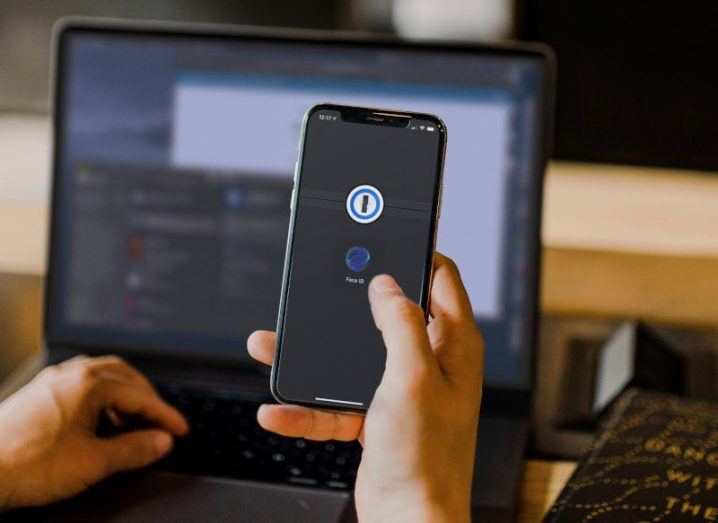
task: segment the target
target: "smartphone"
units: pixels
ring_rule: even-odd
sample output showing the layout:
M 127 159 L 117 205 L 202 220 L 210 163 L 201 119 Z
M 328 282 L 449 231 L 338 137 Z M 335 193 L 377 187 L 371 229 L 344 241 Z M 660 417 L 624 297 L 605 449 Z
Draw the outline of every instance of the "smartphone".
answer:
M 304 118 L 290 206 L 291 214 L 278 318 L 276 350 L 271 379 L 271 391 L 279 402 L 335 410 L 366 411 L 385 370 L 386 350 L 380 332 L 375 326 L 368 300 L 368 286 L 373 276 L 384 273 L 394 277 L 408 297 L 427 309 L 440 204 L 446 135 L 445 125 L 438 117 L 426 114 L 325 104 L 310 108 Z

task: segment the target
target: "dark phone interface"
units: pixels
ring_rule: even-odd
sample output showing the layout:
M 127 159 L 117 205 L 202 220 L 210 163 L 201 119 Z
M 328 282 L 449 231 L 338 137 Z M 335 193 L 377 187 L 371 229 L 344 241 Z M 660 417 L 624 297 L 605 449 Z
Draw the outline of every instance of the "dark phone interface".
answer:
M 420 301 L 432 236 L 431 226 L 434 194 L 438 187 L 441 135 L 433 121 L 414 119 L 404 128 L 344 121 L 337 111 L 319 110 L 309 117 L 298 196 L 280 358 L 277 377 L 277 390 L 284 399 L 358 408 L 368 407 L 384 370 L 386 350 L 371 314 L 368 299 L 368 286 L 373 276 L 383 273 L 393 275 L 411 300 Z

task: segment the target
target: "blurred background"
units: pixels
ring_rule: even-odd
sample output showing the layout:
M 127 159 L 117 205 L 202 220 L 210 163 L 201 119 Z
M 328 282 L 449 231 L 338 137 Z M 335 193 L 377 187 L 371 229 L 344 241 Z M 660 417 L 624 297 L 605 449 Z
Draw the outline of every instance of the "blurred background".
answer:
M 688 3 L 625 0 L 618 2 L 555 0 L 542 2 L 522 0 L 285 0 L 159 0 L 155 1 L 1 0 L 0 5 L 0 301 L 0 332 L 3 336 L 0 378 L 39 344 L 39 313 L 41 277 L 44 272 L 49 182 L 50 132 L 48 97 L 51 27 L 61 16 L 72 15 L 346 30 L 394 34 L 400 37 L 481 42 L 524 40 L 543 42 L 556 50 L 558 69 L 553 157 L 546 176 L 542 235 L 544 250 L 541 302 L 543 317 L 539 386 L 544 392 L 537 401 L 538 445 L 546 453 L 574 452 L 587 439 L 571 440 L 571 429 L 557 436 L 556 413 L 567 408 L 560 403 L 572 385 L 551 386 L 594 351 L 624 320 L 649 322 L 678 334 L 678 344 L 713 349 L 718 318 L 718 70 L 715 66 L 718 42 L 715 36 L 718 3 L 711 0 L 694 0 Z M 697 395 L 718 397 L 715 386 Z M 3 305 L 15 304 L 3 313 Z
M 713 34 L 718 4 L 709 0 L 693 0 L 688 7 L 671 2 L 649 3 L 633 0 L 610 4 L 596 0 L 535 2 L 523 0 L 320 0 L 294 2 L 278 0 L 210 1 L 165 0 L 150 2 L 128 0 L 121 2 L 69 0 L 29 2 L 5 0 L 0 4 L 0 108 L 45 112 L 47 103 L 50 28 L 61 16 L 74 15 L 369 31 L 395 34 L 406 37 L 489 41 L 511 39 L 542 41 L 555 48 L 559 63 L 555 157 L 560 159 L 718 170 L 718 160 L 713 152 L 718 129 L 717 110 L 718 71 L 713 64 L 718 46 Z

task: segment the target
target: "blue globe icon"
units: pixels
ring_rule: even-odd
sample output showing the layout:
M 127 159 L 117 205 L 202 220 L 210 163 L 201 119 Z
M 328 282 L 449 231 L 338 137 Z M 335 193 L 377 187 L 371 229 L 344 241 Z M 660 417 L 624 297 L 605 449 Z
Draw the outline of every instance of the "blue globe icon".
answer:
M 371 254 L 366 248 L 359 246 L 353 246 L 346 252 L 345 260 L 347 267 L 354 272 L 358 273 L 365 270 L 371 258 Z

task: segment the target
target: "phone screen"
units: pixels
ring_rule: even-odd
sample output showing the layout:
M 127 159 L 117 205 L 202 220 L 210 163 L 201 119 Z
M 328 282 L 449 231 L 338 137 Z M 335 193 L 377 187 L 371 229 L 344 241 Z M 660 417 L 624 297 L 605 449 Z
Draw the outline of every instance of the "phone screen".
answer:
M 380 332 L 375 326 L 368 299 L 368 286 L 373 276 L 383 273 L 393 276 L 409 298 L 424 306 L 429 285 L 437 203 L 439 197 L 445 132 L 439 120 L 426 116 L 411 117 L 399 125 L 387 125 L 362 117 L 353 121 L 341 110 L 317 109 L 307 117 L 297 186 L 296 209 L 289 241 L 283 301 L 279 327 L 279 349 L 274 378 L 274 392 L 284 401 L 362 410 L 368 407 L 384 371 L 386 351 Z

